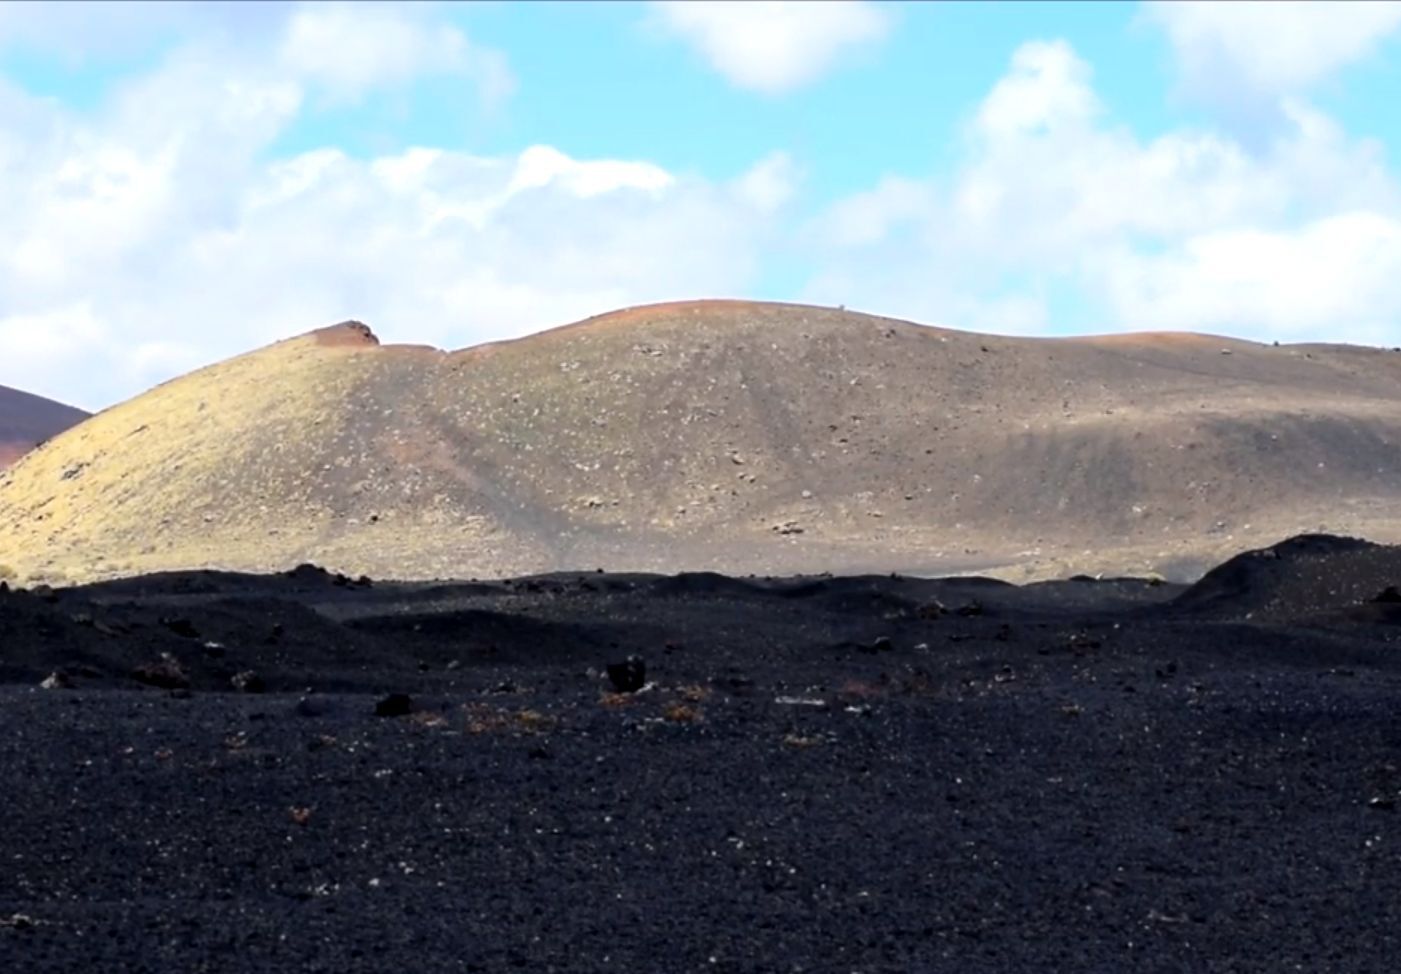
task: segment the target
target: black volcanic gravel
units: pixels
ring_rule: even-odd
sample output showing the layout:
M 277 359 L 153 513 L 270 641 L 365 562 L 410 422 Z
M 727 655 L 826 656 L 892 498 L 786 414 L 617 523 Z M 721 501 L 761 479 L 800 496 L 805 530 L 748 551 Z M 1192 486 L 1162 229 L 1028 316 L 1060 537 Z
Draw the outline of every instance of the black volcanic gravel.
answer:
M 291 576 L 173 575 L 56 593 L 0 593 L 0 760 L 6 791 L 0 842 L 0 971 L 636 971 L 640 972 L 1381 971 L 1393 969 L 1401 939 L 1401 620 L 1389 604 L 1358 603 L 1338 579 L 1352 548 L 1288 546 L 1229 574 L 1230 591 L 1253 607 L 1282 605 L 1260 589 L 1286 577 L 1289 618 L 1223 613 L 1224 594 L 1131 580 L 1084 580 L 1018 588 L 984 581 L 883 578 L 774 580 L 577 575 L 459 586 L 364 585 L 305 570 Z M 650 682 L 638 693 L 616 693 L 606 668 L 637 654 Z M 181 668 L 190 689 L 143 686 L 131 674 L 157 662 Z M 1372 548 L 1368 574 L 1401 582 L 1401 551 Z M 230 677 L 252 672 L 266 692 L 239 692 Z M 74 689 L 38 688 L 56 670 Z

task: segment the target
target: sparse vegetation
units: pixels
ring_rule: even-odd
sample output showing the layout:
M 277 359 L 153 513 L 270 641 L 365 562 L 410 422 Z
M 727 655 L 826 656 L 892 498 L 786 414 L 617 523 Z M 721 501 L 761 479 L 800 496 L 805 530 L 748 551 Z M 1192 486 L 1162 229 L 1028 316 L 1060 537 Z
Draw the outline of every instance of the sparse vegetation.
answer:
M 464 707 L 466 714 L 466 728 L 469 733 L 480 734 L 499 732 L 513 732 L 531 734 L 544 733 L 556 727 L 557 719 L 538 710 L 526 708 L 516 709 L 503 708 L 488 704 L 469 704 Z
M 681 701 L 673 701 L 665 706 L 663 710 L 663 716 L 669 721 L 676 723 L 698 723 L 705 717 L 702 709 L 692 704 Z

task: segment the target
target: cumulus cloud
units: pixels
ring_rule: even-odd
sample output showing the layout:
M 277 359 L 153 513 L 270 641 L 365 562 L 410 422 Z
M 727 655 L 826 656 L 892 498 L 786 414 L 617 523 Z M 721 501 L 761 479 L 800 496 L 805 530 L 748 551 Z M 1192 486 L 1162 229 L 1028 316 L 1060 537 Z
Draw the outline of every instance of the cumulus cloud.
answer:
M 328 3 L 304 6 L 292 14 L 279 48 L 279 61 L 292 75 L 319 83 L 336 100 L 354 101 L 373 88 L 402 84 L 428 73 L 457 74 L 473 79 L 487 104 L 496 104 L 514 89 L 515 81 L 502 53 L 474 46 L 457 27 L 408 15 L 403 6 L 368 3 Z
M 0 4 L 0 51 L 12 49 L 53 54 L 69 64 L 106 61 L 158 52 L 195 30 L 207 37 L 237 37 L 253 44 L 274 37 L 293 5 L 283 0 L 261 0 L 255 4 L 240 0 L 164 0 L 154 3 L 125 0 L 67 0 L 61 3 L 47 3 L 36 0 L 14 0 Z
M 907 177 L 889 176 L 882 179 L 874 188 L 841 199 L 808 226 L 808 233 L 836 248 L 847 249 L 873 245 L 894 238 L 902 232 L 921 227 L 935 214 L 935 198 L 931 185 Z
M 785 205 L 795 194 L 800 177 L 799 169 L 791 156 L 787 152 L 778 151 L 769 154 L 757 162 L 739 178 L 737 188 L 739 195 L 760 210 L 766 212 L 776 211 Z
M 771 95 L 784 93 L 813 82 L 839 64 L 853 50 L 880 42 L 891 30 L 892 18 L 883 8 L 865 0 L 749 0 L 739 3 L 717 0 L 665 0 L 652 6 L 664 30 L 685 40 L 700 53 L 713 68 L 735 86 Z
M 789 297 L 973 329 L 1014 333 L 1152 328 L 1222 331 L 1247 337 L 1331 339 L 1396 344 L 1401 316 L 1401 191 L 1379 144 L 1350 134 L 1298 94 L 1278 97 L 1280 125 L 1265 142 L 1248 145 L 1216 129 L 1182 127 L 1146 140 L 1115 121 L 1096 91 L 1092 68 L 1064 41 L 1024 44 L 966 119 L 960 162 L 949 174 L 893 173 L 811 215 L 797 208 L 805 163 L 783 151 L 760 155 L 739 177 L 717 182 L 635 158 L 579 157 L 545 143 L 491 156 L 422 145 L 362 159 L 331 145 L 279 159 L 270 150 L 323 96 L 358 99 L 375 87 L 411 84 L 416 69 L 457 72 L 485 96 L 490 88 L 469 66 L 483 51 L 417 8 L 365 7 L 368 25 L 390 39 L 355 76 L 328 60 L 325 45 L 347 28 L 340 6 L 289 7 L 266 45 L 226 45 L 214 34 L 169 50 L 150 71 L 119 84 L 89 113 L 0 84 L 0 382 L 97 408 L 188 369 L 344 317 L 367 319 L 385 339 L 457 346 L 514 336 L 621 306 L 654 300 L 754 293 L 768 264 L 808 262 L 807 286 Z
M 1002 332 L 1031 328 L 1224 330 L 1247 337 L 1377 341 L 1396 336 L 1401 319 L 1401 258 L 1396 232 L 1401 220 L 1401 193 L 1376 142 L 1348 137 L 1334 121 L 1297 98 L 1282 102 L 1286 128 L 1265 146 L 1251 149 L 1217 132 L 1184 127 L 1145 141 L 1107 117 L 1089 68 L 1065 42 L 1032 42 L 1017 50 L 1008 69 L 970 117 L 962 163 L 948 179 L 887 178 L 871 190 L 837 202 L 808 227 L 817 267 L 807 293 L 815 301 L 890 309 L 892 298 L 929 320 Z M 1051 313 L 1056 298 L 1073 308 L 1074 321 Z
M 1206 232 L 1190 236 L 1162 254 L 1123 252 L 1108 254 L 1097 270 L 1113 306 L 1126 318 L 1145 328 L 1175 329 L 1190 321 L 1195 329 L 1293 338 L 1334 333 L 1354 341 L 1383 345 L 1395 341 L 1401 310 L 1401 220 L 1367 211 L 1340 213 L 1283 231 L 1247 229 Z
M 188 369 L 342 318 L 369 320 L 383 339 L 457 347 L 520 334 L 629 304 L 688 295 L 743 293 L 756 273 L 758 247 L 781 189 L 783 166 L 761 159 L 749 178 L 729 185 L 673 173 L 644 160 L 575 157 L 545 144 L 491 157 L 424 146 L 362 159 L 330 146 L 279 159 L 267 151 L 307 110 L 309 93 L 338 79 L 285 60 L 285 43 L 261 60 L 214 57 L 206 46 L 173 50 L 155 70 L 119 85 L 97 111 L 82 114 L 0 84 L 0 381 L 87 407 L 102 407 Z M 403 67 L 393 57 L 376 69 L 381 84 L 403 83 Z M 283 39 L 297 35 L 293 17 Z
M 1186 85 L 1197 95 L 1214 95 L 1239 90 L 1268 94 L 1296 93 L 1341 67 L 1373 52 L 1381 41 L 1401 28 L 1401 3 L 1378 0 L 1290 0 L 1286 2 L 1223 3 L 1212 0 L 1158 0 L 1145 6 L 1146 19 L 1167 31 Z
M 1010 72 L 998 81 L 980 105 L 975 119 L 979 132 L 992 139 L 1005 139 L 1088 123 L 1100 110 L 1099 101 L 1089 85 L 1090 66 L 1074 55 L 1069 43 L 1034 41 L 1022 45 L 1013 55 Z

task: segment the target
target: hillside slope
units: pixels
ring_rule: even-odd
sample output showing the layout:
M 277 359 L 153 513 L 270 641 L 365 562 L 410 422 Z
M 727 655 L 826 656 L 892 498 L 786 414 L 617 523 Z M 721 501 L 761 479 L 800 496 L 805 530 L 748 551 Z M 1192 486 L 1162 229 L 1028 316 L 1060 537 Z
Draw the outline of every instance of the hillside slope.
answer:
M 1186 576 L 1233 553 L 1319 529 L 1401 542 L 1401 354 L 1346 346 L 1268 346 L 1207 336 L 1160 334 L 1054 340 L 982 336 L 825 308 L 712 300 L 629 309 L 516 341 L 449 353 L 421 347 L 380 346 L 365 326 L 347 323 L 261 349 L 167 383 L 56 438 L 0 476 L 0 559 L 22 575 L 87 578 L 179 567 L 281 569 L 308 559 L 347 573 L 394 577 L 486 576 L 566 568 L 780 572 L 834 570 L 991 571 L 1019 579 L 1080 571 L 1153 571 Z
M 85 411 L 38 396 L 0 385 L 0 470 L 13 463 L 39 443 L 79 423 L 89 415 Z

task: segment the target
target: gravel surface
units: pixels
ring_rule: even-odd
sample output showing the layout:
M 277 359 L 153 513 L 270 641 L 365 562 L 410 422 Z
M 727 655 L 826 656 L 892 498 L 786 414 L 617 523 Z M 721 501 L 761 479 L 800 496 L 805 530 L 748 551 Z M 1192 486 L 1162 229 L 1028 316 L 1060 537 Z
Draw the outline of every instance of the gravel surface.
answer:
M 0 763 L 6 788 L 0 855 L 0 971 L 502 971 L 1390 971 L 1401 931 L 1401 624 L 1394 604 L 1354 597 L 1375 580 L 1401 581 L 1401 551 L 1313 541 L 1211 574 L 1192 590 L 1134 580 L 1083 580 L 1019 588 L 988 582 L 891 578 L 747 580 L 711 576 L 555 576 L 507 583 L 419 586 L 356 583 L 307 569 L 286 576 L 174 575 L 51 593 L 0 593 Z M 613 685 L 630 655 L 646 665 L 643 690 L 624 694 Z

